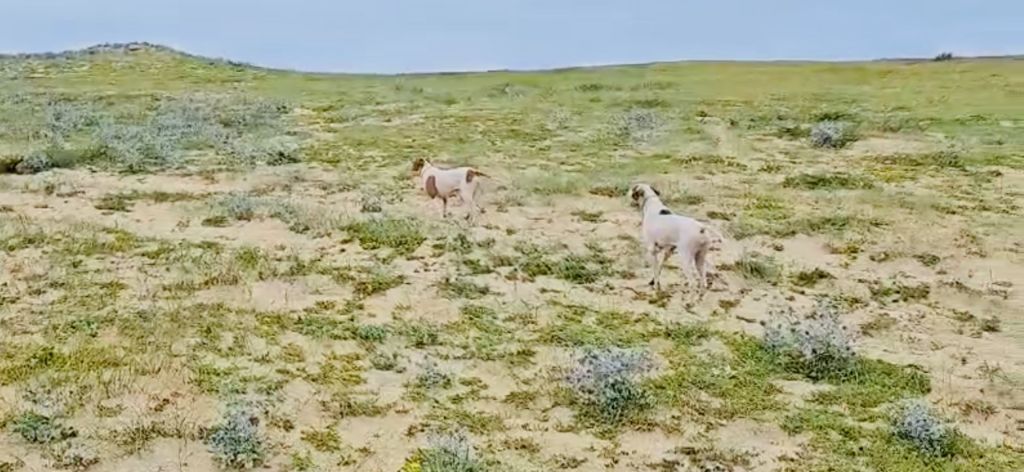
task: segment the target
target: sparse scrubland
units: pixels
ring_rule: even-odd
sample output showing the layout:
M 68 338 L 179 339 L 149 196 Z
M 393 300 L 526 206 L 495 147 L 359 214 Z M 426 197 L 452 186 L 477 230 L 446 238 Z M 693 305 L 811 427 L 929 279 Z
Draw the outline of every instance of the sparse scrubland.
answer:
M 59 54 L 0 58 L 0 472 L 53 470 L 500 471 L 596 470 L 875 471 L 1021 471 L 1024 461 L 1024 61 L 1005 59 L 829 64 L 689 63 L 518 73 L 381 76 L 305 74 L 200 58 L 149 45 L 115 45 Z M 677 267 L 665 270 L 663 292 L 650 290 L 638 240 L 639 216 L 625 194 L 634 181 L 652 182 L 675 211 L 702 219 L 725 237 L 720 251 L 712 252 L 712 290 L 703 298 L 686 297 Z M 442 222 L 439 205 L 414 192 L 408 168 L 415 157 L 484 169 L 484 214 L 474 226 L 457 217 Z

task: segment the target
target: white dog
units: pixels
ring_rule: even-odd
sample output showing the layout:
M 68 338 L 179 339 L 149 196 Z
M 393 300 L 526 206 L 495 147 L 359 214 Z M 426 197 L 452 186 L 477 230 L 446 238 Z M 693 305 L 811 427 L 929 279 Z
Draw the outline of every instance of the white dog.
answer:
M 630 196 L 634 204 L 640 207 L 642 214 L 642 241 L 648 262 L 654 264 L 654 274 L 648 285 L 660 289 L 660 273 L 664 262 L 674 253 L 678 254 L 681 267 L 688 287 L 691 279 L 695 277 L 700 294 L 708 287 L 706 266 L 708 253 L 711 249 L 713 241 L 710 230 L 700 222 L 692 218 L 675 214 L 660 201 L 660 192 L 646 184 L 638 184 L 631 187 Z
M 478 212 L 484 212 L 477 202 L 477 194 L 479 187 L 479 177 L 489 177 L 473 167 L 462 167 L 447 169 L 437 167 L 424 159 L 420 158 L 413 161 L 412 172 L 418 173 L 421 188 L 431 199 L 438 198 L 442 200 L 442 216 L 446 218 L 448 214 L 448 200 L 456 196 L 469 205 L 469 212 L 465 218 L 472 220 Z

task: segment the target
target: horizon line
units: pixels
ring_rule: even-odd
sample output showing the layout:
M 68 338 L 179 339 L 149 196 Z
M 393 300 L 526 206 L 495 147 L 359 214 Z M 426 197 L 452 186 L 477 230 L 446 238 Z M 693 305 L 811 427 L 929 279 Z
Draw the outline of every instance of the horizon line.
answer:
M 191 53 L 182 48 L 143 41 L 97 43 L 89 46 L 53 51 L 23 52 L 0 52 L 0 59 L 52 59 L 82 54 L 129 53 L 147 49 L 162 51 L 204 61 L 220 63 L 231 66 L 278 72 L 318 75 L 389 76 L 446 75 L 500 73 L 527 73 L 556 72 L 624 67 L 638 67 L 675 64 L 699 63 L 776 64 L 861 64 L 885 62 L 906 62 L 910 63 L 976 60 L 1024 60 L 1024 54 L 1012 54 L 960 56 L 947 51 L 932 57 L 900 57 L 865 59 L 733 59 L 673 59 L 633 63 L 627 62 L 572 65 L 551 68 L 521 69 L 506 68 L 498 69 L 478 69 L 399 72 L 356 72 L 307 70 L 268 66 L 221 57 Z M 941 60 L 937 58 L 949 54 L 948 58 Z

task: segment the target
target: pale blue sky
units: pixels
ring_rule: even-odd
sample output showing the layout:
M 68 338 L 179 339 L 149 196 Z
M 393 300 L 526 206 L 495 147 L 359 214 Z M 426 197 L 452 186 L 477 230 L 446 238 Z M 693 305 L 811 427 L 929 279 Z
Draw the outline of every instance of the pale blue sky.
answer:
M 927 57 L 946 50 L 962 55 L 1024 53 L 1024 0 L 857 0 L 841 2 L 822 0 L 589 0 L 305 0 L 283 1 L 255 0 L 0 0 L 0 52 L 33 52 L 77 48 L 101 42 L 147 41 L 165 44 L 194 53 L 241 60 L 267 66 L 317 71 L 378 72 L 549 68 L 566 66 L 695 59 L 866 59 L 885 57 Z

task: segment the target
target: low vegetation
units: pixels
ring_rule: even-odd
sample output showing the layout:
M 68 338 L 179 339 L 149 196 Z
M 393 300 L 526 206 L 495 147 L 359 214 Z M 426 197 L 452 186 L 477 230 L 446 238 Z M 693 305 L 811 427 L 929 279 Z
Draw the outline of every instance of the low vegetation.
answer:
M 1015 186 L 1024 168 L 1019 78 L 1024 62 L 999 59 L 818 64 L 685 63 L 542 72 L 391 76 L 307 75 L 201 58 L 142 43 L 50 55 L 0 56 L 0 466 L 0 471 L 181 469 L 478 471 L 487 470 L 768 470 L 1024 471 L 1019 423 L 1024 374 L 1018 319 L 1021 215 Z M 709 253 L 710 290 L 701 295 L 686 290 L 677 258 L 667 260 L 661 290 L 651 289 L 628 187 L 641 180 L 657 186 L 674 212 L 699 218 L 724 239 Z M 412 157 L 475 165 L 486 171 L 479 222 L 439 218 L 440 203 L 415 192 L 408 172 Z M 455 216 L 467 209 L 453 198 Z

